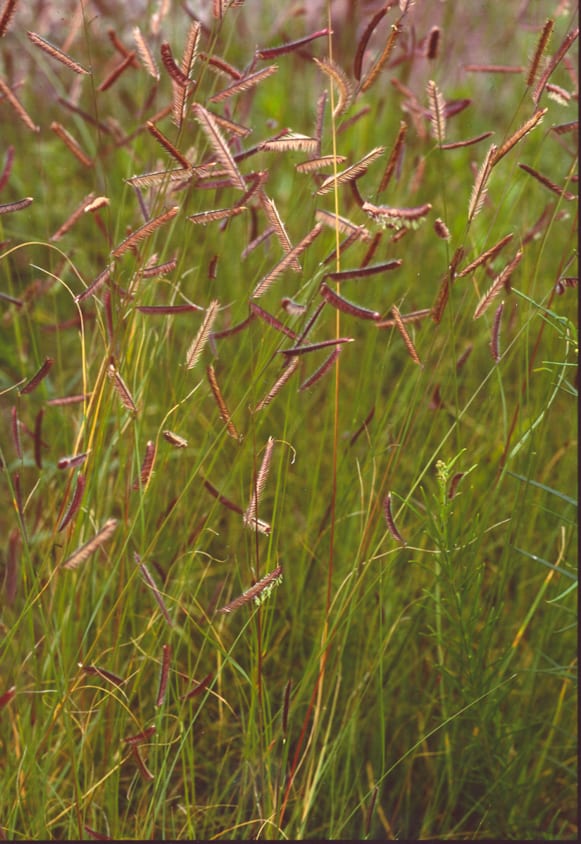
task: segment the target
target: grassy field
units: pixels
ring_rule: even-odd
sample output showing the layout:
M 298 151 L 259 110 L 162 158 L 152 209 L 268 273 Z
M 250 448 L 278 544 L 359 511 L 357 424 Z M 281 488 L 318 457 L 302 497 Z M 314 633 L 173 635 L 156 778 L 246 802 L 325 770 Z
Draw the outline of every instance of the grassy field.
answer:
M 577 5 L 561 1 L 494 5 L 442 3 L 333 4 L 215 3 L 4 2 L 0 14 L 0 484 L 0 835 L 6 839 L 577 839 L 577 56 Z

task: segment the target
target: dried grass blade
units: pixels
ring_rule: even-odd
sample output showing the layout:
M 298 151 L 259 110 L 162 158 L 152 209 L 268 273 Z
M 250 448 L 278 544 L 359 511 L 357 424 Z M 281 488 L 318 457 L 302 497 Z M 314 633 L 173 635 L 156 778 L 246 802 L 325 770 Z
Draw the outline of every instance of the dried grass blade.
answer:
M 320 286 L 320 293 L 326 301 L 338 310 L 362 319 L 375 320 L 379 320 L 382 315 L 378 312 L 358 305 L 346 299 L 336 292 L 323 281 Z
M 118 245 L 112 252 L 113 258 L 118 258 L 138 243 L 147 238 L 152 234 L 160 227 L 174 218 L 177 214 L 179 210 L 179 206 L 174 206 L 157 217 L 149 221 L 133 232 Z
M 577 196 L 552 182 L 549 178 L 542 174 L 538 171 L 526 164 L 519 162 L 518 166 L 534 178 L 552 192 L 566 200 L 571 201 L 576 200 Z
M 212 300 L 206 312 L 204 319 L 200 328 L 188 350 L 186 358 L 186 368 L 191 369 L 196 365 L 209 338 L 212 326 L 215 320 L 219 306 L 219 300 Z
M 33 197 L 26 197 L 26 198 L 8 203 L 0 204 L 0 215 L 14 212 L 25 209 L 34 201 Z
M 218 92 L 209 98 L 209 102 L 215 103 L 220 102 L 233 96 L 244 92 L 254 87 L 264 80 L 278 71 L 278 65 L 271 65 L 261 70 L 253 73 L 247 76 L 242 77 L 226 88 Z
M 445 139 L 446 131 L 446 124 L 445 103 L 442 95 L 434 81 L 430 80 L 427 87 L 430 115 L 432 126 L 432 133 L 439 145 L 442 145 Z
M 57 529 L 57 532 L 64 530 L 74 517 L 79 509 L 85 488 L 85 476 L 79 472 L 77 476 L 77 480 L 71 501 Z
M 40 127 L 36 125 L 30 116 L 5 82 L 0 77 L 0 91 L 18 116 L 27 126 L 32 131 L 36 133 L 40 132 Z
M 219 129 L 216 121 L 212 114 L 199 103 L 195 103 L 192 108 L 195 116 L 207 137 L 218 159 L 230 176 L 233 185 L 241 190 L 246 190 L 246 184 L 236 165 L 232 155 Z
M 391 499 L 391 492 L 389 492 L 384 500 L 384 514 L 389 531 L 394 538 L 400 543 L 405 546 L 407 544 L 400 533 L 395 524 L 392 512 Z
M 265 576 L 242 594 L 217 611 L 221 613 L 227 614 L 240 607 L 254 600 L 258 604 L 258 599 L 264 591 L 268 589 L 269 594 L 271 589 L 282 581 L 282 566 L 277 566 L 274 570 Z
M 317 222 L 313 228 L 295 247 L 291 249 L 271 271 L 261 280 L 252 293 L 252 298 L 259 298 L 271 285 L 274 281 L 283 271 L 289 267 L 295 267 L 297 263 L 300 269 L 297 259 L 322 231 L 323 227 L 322 223 Z
M 488 151 L 477 175 L 470 198 L 468 210 L 468 222 L 471 222 L 475 216 L 479 213 L 483 206 L 487 192 L 487 183 L 490 176 L 493 161 L 498 148 L 496 144 L 492 144 Z
M 379 158 L 384 153 L 386 148 L 382 146 L 373 149 L 357 162 L 344 170 L 332 175 L 324 181 L 316 192 L 316 195 L 323 195 L 333 190 L 336 183 L 337 185 L 355 180 L 365 173 L 372 162 Z
M 329 28 L 324 28 L 294 41 L 288 42 L 281 45 L 269 48 L 259 48 L 256 52 L 257 57 L 264 60 L 269 60 L 276 57 L 293 51 L 299 49 L 307 44 L 320 37 L 324 37 L 330 34 Z
M 538 110 L 496 151 L 491 161 L 491 166 L 494 167 L 516 144 L 541 122 L 549 108 L 544 108 Z
M 27 35 L 31 42 L 40 48 L 46 53 L 60 62 L 68 68 L 79 74 L 89 74 L 90 71 L 62 50 L 45 39 L 36 33 L 31 31 L 27 31 Z
M 209 383 L 217 405 L 219 410 L 220 417 L 225 424 L 229 436 L 241 442 L 241 436 L 237 430 L 232 420 L 230 412 L 224 399 L 216 377 L 214 366 L 210 364 L 206 370 Z
M 395 322 L 396 327 L 400 333 L 409 354 L 413 361 L 420 366 L 423 366 L 413 343 L 407 331 L 399 310 L 397 306 L 393 305 L 391 309 Z
M 74 551 L 65 561 L 60 567 L 71 570 L 76 568 L 85 561 L 101 546 L 111 537 L 117 526 L 118 522 L 116 519 L 112 518 L 107 520 L 102 528 L 94 537 Z
M 522 249 L 517 252 L 515 256 L 503 269 L 497 276 L 487 292 L 483 295 L 474 312 L 473 319 L 479 318 L 485 311 L 493 300 L 507 284 L 513 272 L 522 259 L 523 252 Z
M 354 95 L 354 89 L 352 84 L 345 73 L 336 62 L 329 58 L 324 58 L 320 59 L 314 58 L 315 62 L 322 71 L 336 84 L 338 91 L 338 97 L 333 114 L 335 119 L 345 112 L 351 103 Z

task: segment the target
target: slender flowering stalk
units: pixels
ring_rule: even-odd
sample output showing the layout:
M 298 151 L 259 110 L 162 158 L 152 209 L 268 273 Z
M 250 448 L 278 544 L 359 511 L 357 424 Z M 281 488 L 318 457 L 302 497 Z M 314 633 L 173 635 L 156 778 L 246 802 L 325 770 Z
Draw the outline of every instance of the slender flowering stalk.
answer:
M 139 478 L 134 481 L 133 486 L 133 490 L 145 489 L 147 486 L 152 472 L 156 454 L 156 449 L 154 441 L 150 440 L 146 443 L 146 447 Z
M 118 523 L 116 519 L 111 518 L 107 520 L 102 528 L 94 537 L 74 551 L 62 564 L 62 568 L 71 570 L 77 568 L 80 564 L 84 562 L 101 546 L 110 539 L 116 528 Z
M 19 391 L 21 395 L 25 395 L 34 391 L 41 382 L 48 374 L 54 363 L 53 359 L 47 356 L 40 368 Z
M 278 56 L 297 50 L 316 39 L 322 37 L 328 36 L 331 30 L 324 28 L 294 41 L 286 42 L 281 45 L 269 48 L 261 48 L 257 49 L 256 54 L 258 58 L 269 60 Z
M 263 593 L 267 590 L 267 596 L 271 592 L 273 587 L 282 583 L 282 566 L 277 566 L 274 570 L 265 576 L 238 597 L 231 601 L 219 610 L 220 613 L 227 614 L 240 607 L 253 601 L 258 604 L 262 602 L 266 597 Z
M 320 380 L 331 368 L 337 359 L 343 347 L 338 345 L 315 372 L 299 385 L 299 390 L 300 392 L 307 390 Z
M 512 274 L 522 258 L 523 253 L 520 249 L 514 257 L 503 269 L 496 277 L 489 289 L 481 298 L 474 312 L 473 319 L 478 319 L 485 311 L 493 300 L 508 283 Z
M 31 42 L 41 49 L 46 53 L 60 62 L 68 68 L 79 74 L 89 74 L 90 71 L 59 48 L 52 44 L 41 36 L 28 30 L 27 35 Z
M 166 621 L 170 627 L 173 627 L 173 623 L 161 594 L 157 586 L 146 565 L 141 560 L 140 555 L 134 552 L 134 556 L 135 560 L 138 565 L 145 582 L 152 592 L 155 599 Z
M 157 217 L 149 221 L 126 237 L 112 252 L 113 258 L 118 258 L 134 247 L 139 242 L 149 237 L 160 227 L 174 218 L 177 214 L 179 210 L 179 206 L 174 206 L 169 209 Z
M 121 402 L 126 409 L 133 413 L 137 413 L 137 407 L 133 398 L 125 382 L 116 368 L 114 364 L 110 364 L 108 370 L 107 374 Z
M 299 357 L 294 357 L 289 364 L 289 365 L 284 368 L 282 373 L 276 381 L 270 390 L 266 395 L 256 406 L 253 411 L 255 413 L 260 411 L 270 404 L 299 366 Z
M 213 300 L 209 306 L 201 326 L 197 333 L 188 350 L 186 358 L 186 368 L 191 369 L 196 365 L 209 338 L 212 326 L 215 320 L 219 306 L 218 300 Z
M 58 121 L 53 121 L 50 126 L 51 130 L 61 139 L 73 154 L 84 166 L 89 168 L 93 166 L 93 162 L 84 151 L 79 144 L 65 128 Z
M 270 468 L 275 440 L 271 435 L 268 439 L 260 468 L 258 472 L 250 502 L 243 516 L 243 521 L 246 526 L 255 528 L 260 530 L 259 525 L 260 521 L 257 516 L 259 501 L 264 489 Z
M 496 310 L 493 322 L 490 346 L 491 354 L 495 362 L 498 363 L 501 357 L 500 348 L 500 328 L 502 315 L 504 307 L 504 301 L 502 301 Z
M 397 306 L 393 305 L 391 310 L 395 321 L 395 324 L 403 339 L 409 354 L 413 361 L 420 366 L 423 366 L 413 343 L 406 329 L 399 310 Z
M 347 313 L 362 319 L 375 320 L 380 319 L 381 315 L 379 312 L 362 307 L 346 299 L 334 291 L 323 281 L 320 286 L 320 293 L 327 302 L 340 311 Z
M 391 499 L 391 492 L 389 492 L 384 500 L 384 514 L 389 531 L 396 540 L 403 545 L 407 544 L 395 524 L 392 512 Z
M 156 698 L 156 707 L 160 707 L 164 704 L 169 675 L 169 671 L 171 659 L 171 646 L 165 643 L 162 647 L 162 660 L 158 692 Z
M 74 492 L 66 512 L 63 517 L 57 529 L 58 532 L 62 531 L 69 524 L 76 514 L 80 506 L 85 487 L 85 475 L 78 473 Z
M 11 213 L 27 208 L 34 201 L 33 197 L 27 197 L 20 200 L 2 204 L 0 204 L 0 215 Z
M 241 437 L 234 424 L 229 410 L 224 399 L 217 380 L 214 367 L 210 364 L 206 370 L 209 383 L 217 405 L 219 410 L 220 417 L 225 424 L 228 435 L 240 442 Z

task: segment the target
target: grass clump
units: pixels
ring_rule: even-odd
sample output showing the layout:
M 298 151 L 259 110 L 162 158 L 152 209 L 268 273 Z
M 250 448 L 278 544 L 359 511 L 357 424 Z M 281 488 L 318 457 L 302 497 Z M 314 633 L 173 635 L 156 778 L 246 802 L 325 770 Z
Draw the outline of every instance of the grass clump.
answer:
M 305 19 L 263 3 L 163 4 L 69 4 L 24 4 L 7 0 L 0 14 L 2 143 L 0 257 L 2 320 L 2 642 L 0 648 L 0 832 L 10 839 L 135 838 L 576 838 L 576 286 L 576 76 L 577 20 L 568 3 L 538 3 L 476 27 L 470 11 L 406 2 L 307 10 Z

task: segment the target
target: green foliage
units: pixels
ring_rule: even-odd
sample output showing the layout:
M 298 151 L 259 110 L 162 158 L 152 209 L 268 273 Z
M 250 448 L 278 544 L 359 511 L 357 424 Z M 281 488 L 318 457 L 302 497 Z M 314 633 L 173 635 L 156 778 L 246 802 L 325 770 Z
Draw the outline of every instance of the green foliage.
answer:
M 576 91 L 572 42 L 536 99 L 537 82 L 577 20 L 569 5 L 544 2 L 517 14 L 499 3 L 490 22 L 454 4 L 391 4 L 368 30 L 374 12 L 358 2 L 319 14 L 308 4 L 309 23 L 270 3 L 210 4 L 190 68 L 182 57 L 197 28 L 190 9 L 156 5 L 134 19 L 133 4 L 84 3 L 66 23 L 55 5 L 6 3 L 0 17 L 3 29 L 0 254 L 0 364 L 1 460 L 0 833 L 16 840 L 87 838 L 576 838 L 576 320 L 576 150 L 565 93 Z M 83 76 L 27 36 L 32 28 L 91 71 Z M 555 32 L 529 85 L 526 80 L 541 30 L 550 16 Z M 482 206 L 472 198 L 491 142 L 501 151 L 481 185 Z M 300 164 L 325 154 L 332 163 L 305 173 Z M 272 56 L 257 51 L 316 35 Z M 248 87 L 222 99 L 219 92 L 247 78 Z M 219 209 L 221 219 L 194 222 L 190 216 Z M 403 121 L 407 127 L 399 156 L 391 155 Z M 159 80 L 148 73 L 146 47 L 159 67 Z M 271 64 L 277 70 L 254 85 L 252 75 Z M 283 135 L 284 150 L 260 147 Z M 383 265 L 374 275 L 339 275 Z M 160 55 L 169 43 L 176 67 Z M 445 146 L 493 132 L 469 145 Z

